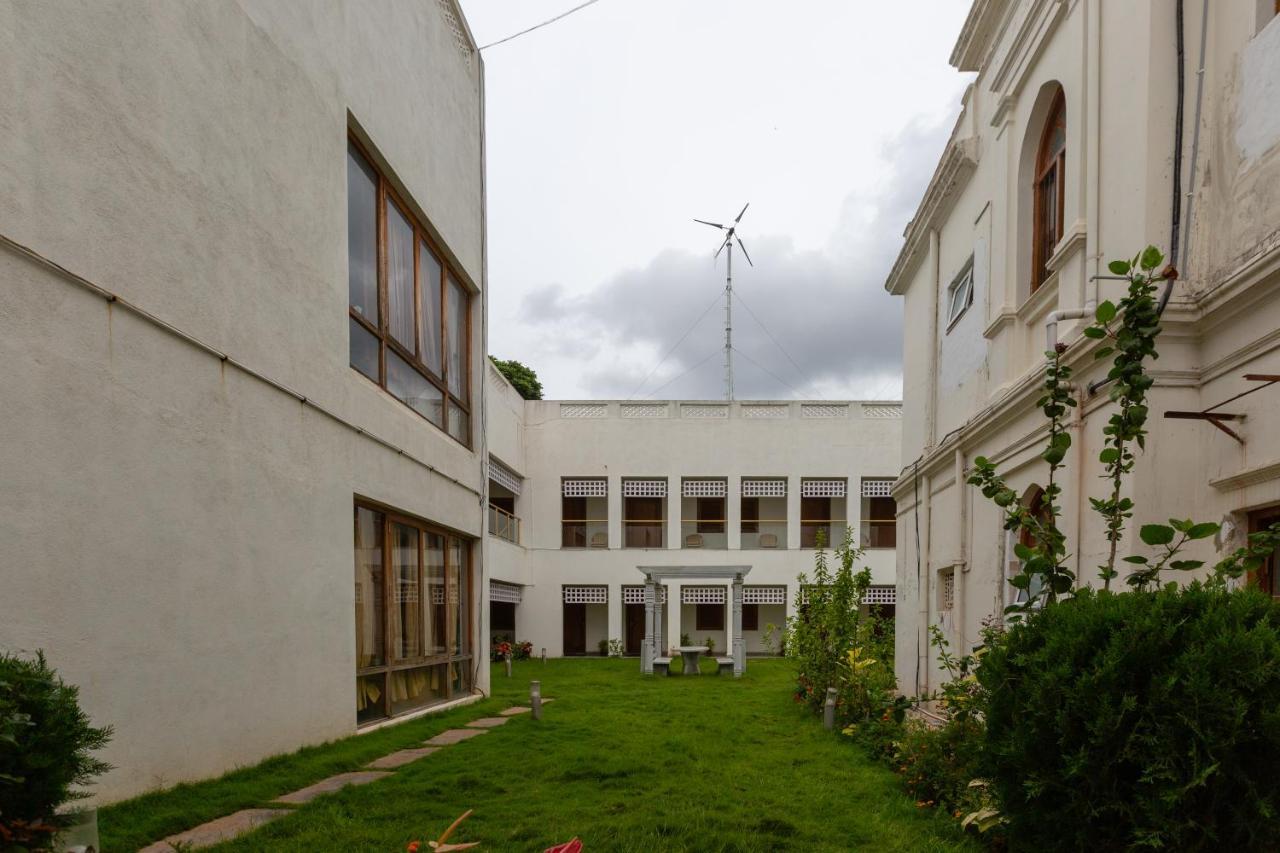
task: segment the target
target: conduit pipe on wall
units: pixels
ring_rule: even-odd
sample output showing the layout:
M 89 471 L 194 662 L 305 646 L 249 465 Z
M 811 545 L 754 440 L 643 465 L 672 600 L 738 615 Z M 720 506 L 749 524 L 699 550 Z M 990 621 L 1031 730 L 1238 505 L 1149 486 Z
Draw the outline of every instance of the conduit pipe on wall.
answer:
M 965 477 L 966 465 L 964 451 L 958 445 L 954 453 L 954 472 L 957 501 L 958 531 L 958 565 L 953 568 L 953 581 L 955 585 L 955 599 L 953 603 L 953 617 L 955 621 L 958 644 L 962 652 L 968 648 L 965 638 L 965 622 L 967 575 L 969 568 L 967 549 L 968 533 L 968 501 L 971 490 L 966 488 Z

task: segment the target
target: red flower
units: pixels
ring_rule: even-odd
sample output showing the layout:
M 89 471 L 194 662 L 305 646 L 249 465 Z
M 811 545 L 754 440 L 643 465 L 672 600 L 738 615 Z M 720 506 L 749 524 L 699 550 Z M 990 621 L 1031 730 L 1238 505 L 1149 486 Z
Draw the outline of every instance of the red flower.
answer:
M 418 853 L 420 846 L 420 841 L 414 840 L 406 847 L 407 853 Z

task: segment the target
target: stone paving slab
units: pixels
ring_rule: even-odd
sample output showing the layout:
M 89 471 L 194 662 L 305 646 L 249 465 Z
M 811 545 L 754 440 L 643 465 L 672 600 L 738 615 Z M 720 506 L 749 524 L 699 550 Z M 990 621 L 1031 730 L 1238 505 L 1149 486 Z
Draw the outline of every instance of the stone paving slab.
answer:
M 469 727 L 483 729 L 491 729 L 502 725 L 510 721 L 511 717 L 498 716 L 494 717 L 487 717 L 474 720 L 466 724 Z
M 221 842 L 232 839 L 285 815 L 291 813 L 291 809 L 246 809 L 211 821 L 184 832 L 173 835 L 142 849 L 141 853 L 171 853 L 176 849 L 175 845 L 184 845 L 195 849 L 209 847 Z
M 427 756 L 438 751 L 438 747 L 417 748 L 401 750 L 381 757 L 365 766 L 369 769 L 376 770 L 392 770 Z
M 446 746 L 461 742 L 470 738 L 488 733 L 486 729 L 468 729 L 464 728 L 447 730 L 424 742 L 425 746 Z
M 288 794 L 276 798 L 275 802 L 297 805 L 305 804 L 321 795 L 337 791 L 349 785 L 361 785 L 373 782 L 393 774 L 389 772 L 375 771 L 360 771 L 338 774 Z
M 508 708 L 500 712 L 500 716 L 508 717 L 531 712 L 531 707 L 525 706 L 513 706 L 515 707 Z

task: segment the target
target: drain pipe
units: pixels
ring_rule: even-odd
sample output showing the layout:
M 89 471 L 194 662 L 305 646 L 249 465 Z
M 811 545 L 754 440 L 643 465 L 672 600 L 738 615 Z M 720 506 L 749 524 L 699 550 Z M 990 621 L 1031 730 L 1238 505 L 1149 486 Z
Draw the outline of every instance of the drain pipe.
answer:
M 1051 312 L 1045 322 L 1046 338 L 1046 350 L 1051 351 L 1056 349 L 1058 342 L 1058 323 L 1063 320 L 1091 318 L 1095 315 L 1097 303 L 1097 283 L 1095 277 L 1093 283 L 1094 292 L 1086 301 L 1084 307 L 1076 309 L 1064 309 Z

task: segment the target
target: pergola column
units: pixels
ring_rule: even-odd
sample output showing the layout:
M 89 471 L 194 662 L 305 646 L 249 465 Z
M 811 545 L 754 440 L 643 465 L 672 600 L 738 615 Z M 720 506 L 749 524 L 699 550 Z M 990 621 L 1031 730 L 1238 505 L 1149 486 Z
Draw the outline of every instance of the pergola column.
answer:
M 642 645 L 641 666 L 643 674 L 652 674 L 655 654 L 655 611 L 656 593 L 654 581 L 651 575 L 646 575 L 644 594 L 645 618 L 645 635 Z
M 653 607 L 654 627 L 654 643 L 651 654 L 651 659 L 658 657 L 665 657 L 668 651 L 665 630 L 663 622 L 662 583 L 654 583 L 654 603 Z
M 741 574 L 735 576 L 732 585 L 732 646 L 733 670 L 735 678 L 740 677 L 745 670 L 745 646 L 742 625 L 743 591 L 743 580 Z

